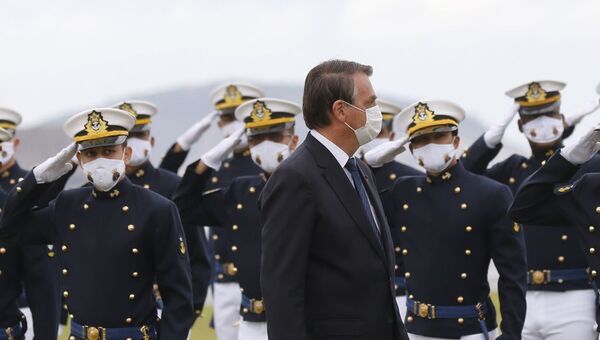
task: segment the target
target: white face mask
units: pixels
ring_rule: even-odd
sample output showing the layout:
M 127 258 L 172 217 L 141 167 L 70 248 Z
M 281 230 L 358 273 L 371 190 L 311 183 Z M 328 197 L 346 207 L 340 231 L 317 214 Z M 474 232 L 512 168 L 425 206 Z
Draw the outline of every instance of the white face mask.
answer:
M 133 166 L 137 166 L 141 165 L 149 159 L 150 153 L 152 149 L 151 140 L 145 140 L 138 138 L 130 138 L 127 140 L 127 144 L 132 150 L 132 155 L 128 165 Z
M 412 152 L 414 157 L 420 165 L 424 167 L 429 173 L 439 173 L 446 169 L 451 163 L 455 157 L 455 152 L 456 150 L 453 143 L 447 144 L 439 144 L 431 143 L 417 149 L 413 149 Z
M 227 138 L 232 134 L 242 128 L 244 128 L 244 124 L 241 121 L 235 120 L 219 128 L 223 137 L 223 138 Z M 234 152 L 240 152 L 248 148 L 247 136 L 244 133 L 241 138 L 239 143 L 234 148 Z
M 0 145 L 0 164 L 4 165 L 8 163 L 12 158 L 14 155 L 14 146 L 12 141 L 8 142 L 2 142 Z
M 546 116 L 540 116 L 522 126 L 523 132 L 528 140 L 535 143 L 548 143 L 553 142 L 561 138 L 564 130 L 563 120 Z
M 365 154 L 373 149 L 378 146 L 385 143 L 391 141 L 387 138 L 377 138 L 360 147 L 357 152 L 358 157 L 362 158 Z
M 289 145 L 266 140 L 250 148 L 252 160 L 267 173 L 273 173 L 279 164 L 290 155 L 290 150 Z
M 97 158 L 95 160 L 82 164 L 82 169 L 89 182 L 97 189 L 104 192 L 111 190 L 119 181 L 124 176 L 125 170 L 125 163 L 123 159 L 117 159 Z
M 373 140 L 378 136 L 381 130 L 382 126 L 383 117 L 382 116 L 381 110 L 378 105 L 376 105 L 365 110 L 359 108 L 349 103 L 345 103 L 360 111 L 365 113 L 366 119 L 365 125 L 357 129 L 352 128 L 350 125 L 344 122 L 355 134 L 358 142 L 360 146 L 364 145 Z

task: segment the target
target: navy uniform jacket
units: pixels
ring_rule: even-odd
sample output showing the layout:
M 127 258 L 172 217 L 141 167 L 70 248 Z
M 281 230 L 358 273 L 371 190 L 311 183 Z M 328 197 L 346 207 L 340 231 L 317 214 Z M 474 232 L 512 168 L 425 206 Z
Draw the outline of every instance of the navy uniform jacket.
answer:
M 58 295 L 60 289 L 59 282 L 57 261 L 53 258 L 54 252 L 50 251 L 46 245 L 23 245 L 17 248 L 21 254 L 20 259 L 22 278 L 26 294 L 26 304 L 31 310 L 33 321 L 33 329 L 36 339 L 56 339 L 60 313 L 60 301 Z M 3 171 L 0 175 L 0 188 L 7 193 L 21 180 L 26 176 L 27 172 L 16 163 L 10 169 Z M 64 186 L 65 182 L 53 184 Z M 57 195 L 57 191 L 52 190 L 52 195 Z M 49 200 L 55 196 L 47 198 Z
M 600 189 L 600 176 L 598 172 L 600 168 L 597 155 L 589 162 L 581 166 L 574 166 L 558 153 L 553 156 L 536 172 L 526 181 L 518 191 L 510 210 L 511 216 L 518 222 L 544 225 L 552 227 L 545 229 L 550 231 L 555 227 L 566 225 L 573 226 L 577 232 L 588 263 L 590 267 L 588 271 L 595 284 L 599 285 L 600 261 L 600 203 L 598 196 Z M 572 179 L 579 170 L 583 175 L 573 183 Z M 600 318 L 597 313 L 597 323 L 600 323 Z
M 379 241 L 362 207 L 358 194 L 343 169 L 329 150 L 310 134 L 289 158 L 282 162 L 269 179 L 261 194 L 259 205 L 263 224 L 261 283 L 268 319 L 269 340 L 355 339 L 360 340 L 408 340 L 407 335 L 400 317 L 395 299 L 394 251 L 389 229 L 371 171 L 362 161 L 357 163 L 383 237 Z
M 549 229 L 535 224 L 528 224 L 523 226 L 525 234 L 527 252 L 528 272 L 547 270 L 567 270 L 580 269 L 584 271 L 587 267 L 587 263 L 575 234 L 575 230 L 567 225 Z M 551 150 L 540 156 L 534 155 L 528 158 L 515 154 L 488 169 L 489 162 L 496 157 L 502 146 L 501 144 L 490 150 L 481 136 L 467 151 L 462 158 L 465 168 L 479 174 L 484 175 L 508 186 L 514 194 L 524 181 L 528 177 L 541 167 L 542 163 L 555 152 Z M 555 282 L 536 284 L 530 282 L 527 290 L 562 291 L 580 289 L 591 289 L 588 279 L 575 281 Z
M 397 178 L 407 176 L 424 176 L 423 173 L 411 167 L 395 161 L 393 161 L 383 165 L 382 167 L 371 167 L 371 171 L 373 172 L 379 193 L 393 185 Z M 396 280 L 396 296 L 403 296 L 406 294 L 404 277 L 403 275 L 405 271 L 402 262 L 402 256 L 399 242 L 400 235 L 400 231 L 392 225 L 390 225 L 390 230 L 394 246 L 396 268 L 395 266 Z
M 240 177 L 233 179 L 226 187 L 206 191 L 207 181 L 214 175 L 214 171 L 209 169 L 206 173 L 199 175 L 195 173 L 196 161 L 187 168 L 180 187 L 174 200 L 179 207 L 183 223 L 190 223 L 216 226 L 230 231 L 232 244 L 230 249 L 237 278 L 243 293 L 246 298 L 263 301 L 260 283 L 261 238 L 262 226 L 258 209 L 258 197 L 265 183 L 265 176 L 261 175 Z M 266 321 L 265 313 L 250 313 L 242 308 L 242 314 L 245 321 Z
M 390 190 L 383 194 L 390 224 L 401 230 L 400 245 L 406 272 L 407 292 L 413 300 L 437 306 L 452 306 L 488 304 L 488 312 L 485 317 L 488 330 L 496 329 L 496 318 L 494 308 L 489 298 L 488 267 L 492 258 L 500 274 L 498 285 L 502 318 L 502 339 L 520 339 L 525 316 L 526 263 L 524 238 L 521 229 L 510 220 L 507 210 L 512 198 L 510 191 L 506 186 L 468 171 L 459 163 L 440 176 L 432 177 L 420 176 L 399 178 Z M 419 317 L 409 310 L 406 319 L 407 332 L 431 337 L 458 338 L 465 335 L 481 333 L 481 328 L 477 318 L 449 319 L 430 319 Z
M 196 315 L 200 315 L 205 301 L 211 276 L 211 268 L 206 248 L 206 239 L 201 229 L 195 226 L 189 226 L 184 224 L 184 229 L 189 250 L 189 254 L 192 278 L 192 283 L 194 298 L 194 307 Z M 179 176 L 172 172 L 162 169 L 154 167 L 150 161 L 146 161 L 132 174 L 128 176 L 132 183 L 153 191 L 168 199 L 172 199 L 173 195 L 181 180 Z
M 154 281 L 159 284 L 165 307 L 158 327 L 159 339 L 185 339 L 194 318 L 189 263 L 184 235 L 175 204 L 155 193 L 134 185 L 126 178 L 120 182 L 109 192 L 99 192 L 89 187 L 63 191 L 56 199 L 45 205 L 33 208 L 36 198 L 49 188 L 51 184 L 38 185 L 30 172 L 21 183 L 10 194 L 6 204 L 0 231 L 0 238 L 17 236 L 21 243 L 53 243 L 62 245 L 57 251 L 61 267 L 65 301 L 73 318 L 78 324 L 110 328 L 137 327 L 156 324 L 156 308 L 152 290 Z
M 189 151 L 174 152 L 175 143 L 169 149 L 159 164 L 159 168 L 167 170 L 172 172 L 177 173 L 179 169 L 184 162 L 189 152 Z

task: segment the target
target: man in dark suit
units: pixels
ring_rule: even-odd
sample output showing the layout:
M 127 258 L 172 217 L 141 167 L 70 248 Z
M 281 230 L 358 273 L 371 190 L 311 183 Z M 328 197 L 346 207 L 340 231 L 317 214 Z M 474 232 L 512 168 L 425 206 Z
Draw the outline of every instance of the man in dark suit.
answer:
M 279 340 L 348 338 L 357 339 L 408 339 L 395 302 L 394 252 L 390 233 L 372 174 L 367 165 L 352 157 L 358 148 L 375 138 L 381 130 L 381 112 L 376 103 L 376 96 L 369 80 L 372 71 L 371 67 L 348 61 L 332 60 L 318 65 L 308 73 L 305 83 L 303 103 L 304 119 L 311 132 L 297 151 L 281 164 L 269 179 L 261 195 L 259 203 L 263 223 L 262 240 L 263 245 L 261 279 L 265 307 L 269 314 L 268 325 L 269 340 Z

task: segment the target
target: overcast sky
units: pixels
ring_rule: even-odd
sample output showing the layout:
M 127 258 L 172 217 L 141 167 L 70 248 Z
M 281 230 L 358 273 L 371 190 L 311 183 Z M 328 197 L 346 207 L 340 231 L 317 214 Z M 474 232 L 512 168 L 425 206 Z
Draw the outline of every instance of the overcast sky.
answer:
M 502 94 L 509 88 L 534 79 L 554 79 L 567 82 L 563 103 L 565 114 L 597 97 L 595 88 L 600 79 L 600 2 L 572 0 L 459 0 L 377 1 L 373 0 L 259 1 L 156 1 L 149 0 L 43 1 L 1 0 L 0 5 L 0 105 L 16 109 L 24 115 L 26 124 L 33 125 L 68 109 L 92 106 L 110 99 L 180 86 L 238 79 L 302 84 L 308 70 L 320 61 L 331 58 L 351 59 L 372 65 L 374 69 L 373 83 L 378 93 L 418 99 L 435 98 L 454 100 L 488 124 L 510 106 L 510 100 Z M 589 124 L 600 120 L 599 112 L 583 122 Z

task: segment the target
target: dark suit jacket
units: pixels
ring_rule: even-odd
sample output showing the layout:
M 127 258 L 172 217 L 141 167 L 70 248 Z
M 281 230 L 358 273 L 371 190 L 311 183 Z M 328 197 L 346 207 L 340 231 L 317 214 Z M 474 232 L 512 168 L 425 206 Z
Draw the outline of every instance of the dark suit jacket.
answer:
M 394 253 L 389 229 L 371 172 L 364 163 L 358 162 L 382 235 L 382 248 L 363 211 L 358 195 L 341 167 L 334 157 L 322 144 L 309 134 L 303 144 L 270 177 L 261 195 L 259 203 L 263 223 L 262 240 L 263 244 L 261 282 L 268 318 L 269 340 L 341 339 L 346 338 L 370 340 L 408 339 L 394 299 Z

